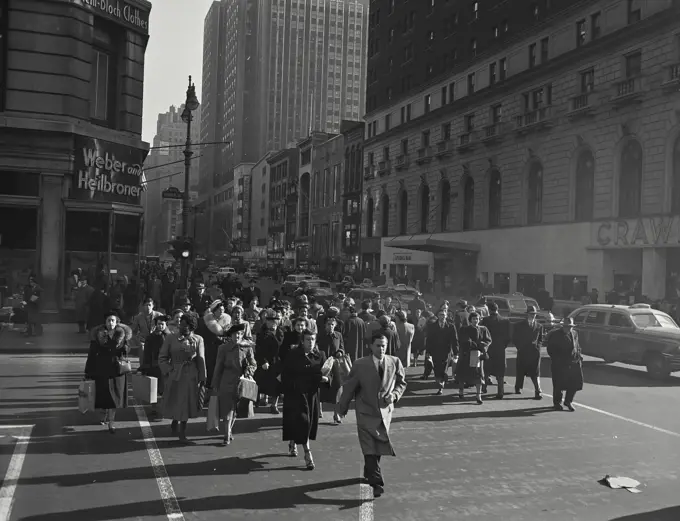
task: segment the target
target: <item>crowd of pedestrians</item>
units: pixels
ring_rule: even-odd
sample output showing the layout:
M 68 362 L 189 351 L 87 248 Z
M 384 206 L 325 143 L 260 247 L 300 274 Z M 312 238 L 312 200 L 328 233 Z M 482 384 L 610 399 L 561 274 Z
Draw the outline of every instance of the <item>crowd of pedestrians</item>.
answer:
M 454 310 L 445 300 L 434 314 L 420 296 L 410 304 L 408 312 L 390 298 L 357 303 L 341 294 L 325 309 L 311 296 L 299 293 L 293 302 L 282 300 L 276 292 L 266 307 L 260 307 L 260 292 L 252 282 L 247 289 L 213 298 L 202 283 L 197 283 L 190 299 L 181 300 L 171 313 L 155 311 L 156 300 L 149 295 L 129 327 L 123 324 L 117 309 L 106 313 L 105 324 L 94 328 L 84 375 L 96 382 L 96 407 L 103 411 L 102 422 L 115 434 L 115 410 L 126 405 L 127 382 L 131 369 L 125 365 L 130 347 L 137 344 L 140 354 L 140 372 L 158 378 L 159 402 L 150 412 L 152 421 L 171 420 L 170 427 L 181 443 L 191 444 L 186 431 L 187 421 L 203 414 L 202 407 L 214 399 L 224 447 L 231 445 L 237 432 L 236 419 L 254 416 L 256 402 L 269 407 L 270 414 L 282 414 L 283 437 L 290 457 L 298 457 L 298 447 L 304 452 L 305 467 L 312 470 L 315 466 L 310 443 L 316 439 L 324 405 L 331 411 L 334 423 L 342 423 L 353 399 L 356 403 L 358 436 L 365 460 L 364 475 L 377 497 L 383 493 L 384 485 L 379 458 L 395 454 L 388 435 L 392 410 L 406 389 L 405 368 L 416 364 L 424 354 L 424 380 L 434 373 L 436 394 L 442 394 L 448 380 L 449 367 L 460 399 L 465 399 L 465 388 L 473 387 L 477 403 L 481 405 L 495 376 L 496 398 L 503 399 L 507 347 L 512 341 L 518 349 L 515 393 L 521 393 L 525 376 L 532 380 L 536 399 L 543 398 L 540 383 L 541 347 L 546 340 L 541 326 L 535 320 L 537 310 L 530 307 L 525 320 L 512 326 L 492 303 L 479 310 L 460 301 Z M 574 394 L 583 386 L 580 349 L 572 321 L 566 318 L 562 329 L 548 335 L 547 344 L 552 363 L 555 409 L 573 409 Z

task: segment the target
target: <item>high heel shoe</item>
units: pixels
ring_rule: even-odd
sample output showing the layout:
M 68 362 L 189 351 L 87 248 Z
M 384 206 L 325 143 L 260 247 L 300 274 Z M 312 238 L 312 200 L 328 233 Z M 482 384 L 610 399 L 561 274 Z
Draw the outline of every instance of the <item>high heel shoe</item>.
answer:
M 313 459 L 311 451 L 306 451 L 305 454 L 305 461 L 307 470 L 313 470 L 315 469 L 315 465 Z

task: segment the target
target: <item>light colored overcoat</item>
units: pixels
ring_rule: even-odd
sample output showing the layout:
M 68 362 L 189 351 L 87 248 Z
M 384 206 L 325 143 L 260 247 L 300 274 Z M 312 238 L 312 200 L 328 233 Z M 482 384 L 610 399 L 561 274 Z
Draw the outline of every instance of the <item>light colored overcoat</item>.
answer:
M 385 355 L 385 366 L 384 375 L 381 381 L 372 355 L 358 359 L 354 364 L 347 379 L 343 384 L 343 391 L 338 404 L 338 412 L 343 416 L 347 414 L 352 399 L 356 398 L 356 414 L 358 435 L 363 455 L 395 455 L 389 436 L 389 430 L 394 406 L 402 396 L 406 388 L 405 371 L 402 363 L 397 357 Z M 393 403 L 387 404 L 384 397 L 393 394 Z

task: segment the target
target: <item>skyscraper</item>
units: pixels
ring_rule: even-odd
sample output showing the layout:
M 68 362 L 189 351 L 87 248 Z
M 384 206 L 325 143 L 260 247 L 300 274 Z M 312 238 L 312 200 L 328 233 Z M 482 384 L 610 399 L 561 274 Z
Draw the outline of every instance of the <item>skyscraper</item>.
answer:
M 360 120 L 363 115 L 365 102 L 366 42 L 369 0 L 223 0 L 212 4 L 204 23 L 203 114 L 202 142 L 225 141 L 224 146 L 208 147 L 214 154 L 203 154 L 212 158 L 202 163 L 201 179 L 214 178 L 214 189 L 231 181 L 233 166 L 243 162 L 256 162 L 268 151 L 282 149 L 309 135 L 312 130 L 339 133 L 341 120 Z

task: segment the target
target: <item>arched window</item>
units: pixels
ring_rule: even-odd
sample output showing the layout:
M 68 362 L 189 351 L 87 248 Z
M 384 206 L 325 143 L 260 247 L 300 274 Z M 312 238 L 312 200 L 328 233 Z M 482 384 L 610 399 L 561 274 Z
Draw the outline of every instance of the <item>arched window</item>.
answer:
M 469 230 L 473 228 L 474 224 L 474 202 L 475 197 L 474 188 L 474 181 L 471 176 L 467 176 L 465 181 L 464 188 L 463 211 L 463 230 Z
M 398 209 L 399 213 L 399 235 L 404 235 L 407 233 L 408 221 L 408 195 L 406 190 L 402 189 L 400 196 L 400 200 Z
M 539 224 L 542 220 L 543 181 L 543 172 L 542 163 L 535 161 L 531 164 L 528 176 L 527 224 Z
M 420 224 L 419 228 L 421 233 L 427 233 L 428 229 L 430 212 L 430 193 L 429 186 L 425 184 L 421 185 L 420 202 L 420 214 L 419 218 Z
M 489 192 L 488 209 L 489 227 L 491 228 L 501 226 L 501 197 L 502 191 L 501 176 L 499 170 L 492 170 L 489 179 Z
M 443 232 L 447 231 L 449 227 L 449 223 L 451 199 L 451 191 L 450 184 L 448 180 L 444 179 L 441 183 L 440 188 L 441 201 L 440 212 L 440 231 Z
M 593 155 L 590 150 L 584 150 L 578 156 L 575 176 L 574 205 L 574 215 L 576 221 L 589 221 L 593 219 L 594 211 L 594 177 L 595 163 Z
M 381 219 L 381 234 L 384 238 L 389 235 L 389 198 L 387 194 L 383 194 L 381 201 L 382 208 Z
M 373 237 L 374 225 L 374 203 L 373 198 L 368 198 L 367 204 L 366 215 L 366 237 Z
M 675 141 L 673 153 L 672 180 L 671 194 L 672 200 L 671 207 L 674 214 L 680 213 L 680 135 Z
M 642 149 L 638 141 L 634 140 L 630 140 L 625 145 L 622 151 L 621 156 L 619 179 L 619 192 L 618 197 L 619 209 L 618 216 L 625 218 L 636 217 L 640 215 L 641 209 L 642 181 Z

